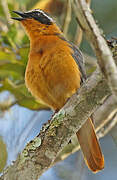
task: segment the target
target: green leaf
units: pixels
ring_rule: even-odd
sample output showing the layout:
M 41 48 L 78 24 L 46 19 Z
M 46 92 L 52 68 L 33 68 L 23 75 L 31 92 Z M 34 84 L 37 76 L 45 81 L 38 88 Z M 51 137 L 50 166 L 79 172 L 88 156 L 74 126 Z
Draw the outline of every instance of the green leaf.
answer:
M 26 90 L 23 89 L 25 89 L 25 85 L 24 84 L 20 85 L 15 85 L 11 80 L 7 79 L 5 79 L 2 83 L 2 85 L 0 87 L 0 92 L 7 90 L 11 92 L 13 95 L 14 93 L 14 95 L 18 101 L 19 98 L 19 100 L 24 98 L 26 94 Z M 30 97 L 32 95 L 28 94 L 26 95 Z
M 25 44 L 29 44 L 29 39 L 27 35 L 25 33 L 22 39 L 22 46 Z
M 4 16 L 4 12 L 1 4 L 1 0 L 0 3 L 0 17 L 3 17 Z
M 9 79 L 5 79 L 2 83 L 2 86 L 0 88 L 0 92 L 7 90 L 11 92 L 15 97 L 17 101 L 17 105 L 18 103 L 19 105 L 27 108 L 33 110 L 48 109 L 50 109 L 45 105 L 44 105 L 41 103 L 35 100 L 34 97 L 33 98 L 31 94 L 30 94 L 25 86 L 25 84 L 17 85 L 16 85 L 11 81 Z
M 0 51 L 0 62 L 1 60 L 14 61 L 16 59 L 16 55 L 12 52 L 13 53 L 9 52 Z
M 27 63 L 29 51 L 29 47 L 23 47 L 19 49 L 19 54 L 21 58 L 21 63 L 22 61 L 25 66 Z
M 8 77 L 15 80 L 15 79 L 19 79 L 20 80 L 24 79 L 25 67 L 25 66 L 17 62 L 18 63 L 9 63 L 1 64 L 0 67 L 0 77 L 3 78 Z
M 38 102 L 32 97 L 30 98 L 25 98 L 19 101 L 18 102 L 19 105 L 27 108 L 32 110 L 36 110 L 49 109 L 47 106 L 42 104 Z
M 24 0 L 26 1 L 22 0 L 15 0 L 21 5 L 27 5 L 25 4 L 30 3 L 30 0 Z
M 8 32 L 7 35 L 8 36 L 13 40 L 15 40 L 17 35 L 17 30 L 15 24 L 12 24 L 10 27 Z

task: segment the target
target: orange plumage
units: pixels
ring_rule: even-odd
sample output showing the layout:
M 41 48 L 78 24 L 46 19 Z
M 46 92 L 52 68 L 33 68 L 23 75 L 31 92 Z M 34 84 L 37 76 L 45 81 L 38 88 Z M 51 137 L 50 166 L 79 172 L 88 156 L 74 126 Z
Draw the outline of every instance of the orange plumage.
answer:
M 69 42 L 63 37 L 62 33 L 58 27 L 55 23 L 52 18 L 50 18 L 47 14 L 42 11 L 37 9 L 38 10 L 33 10 L 25 13 L 14 11 L 17 14 L 21 16 L 21 18 L 12 18 L 20 21 L 26 30 L 28 35 L 30 39 L 30 49 L 29 58 L 26 70 L 25 77 L 26 86 L 32 94 L 35 97 L 48 106 L 54 110 L 59 110 L 66 103 L 67 99 L 73 95 L 77 90 L 80 86 L 82 82 L 86 79 L 84 67 L 83 62 L 83 58 L 81 53 L 76 46 Z M 94 172 L 96 172 L 104 168 L 104 160 L 94 129 L 91 119 L 89 118 L 86 122 L 77 133 L 78 140 L 86 162 L 89 168 Z

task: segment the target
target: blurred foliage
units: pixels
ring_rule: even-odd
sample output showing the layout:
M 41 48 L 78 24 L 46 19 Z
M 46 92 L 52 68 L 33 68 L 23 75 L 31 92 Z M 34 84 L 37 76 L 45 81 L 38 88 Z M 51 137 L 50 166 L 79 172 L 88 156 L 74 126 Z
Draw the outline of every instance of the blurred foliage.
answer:
M 30 1 L 29 0 L 23 1 L 22 0 L 14 2 L 13 0 L 11 1 L 7 0 L 9 1 L 6 1 L 6 7 L 3 6 L 3 2 L 1 0 L 0 3 L 0 53 L 0 92 L 2 92 L 6 90 L 13 94 L 17 103 L 18 104 L 25 107 L 33 110 L 42 109 L 47 109 L 47 107 L 36 101 L 28 91 L 26 87 L 25 88 L 24 78 L 26 66 L 28 58 L 29 48 L 29 41 L 21 25 L 14 21 L 10 21 L 7 17 L 5 13 L 7 9 L 8 7 L 9 11 L 9 13 L 7 10 L 7 12 L 10 17 L 14 15 L 11 10 L 18 9 L 27 9 L 27 7 Z
M 7 156 L 7 149 L 6 145 L 3 140 L 1 136 L 0 139 L 0 172 L 2 172 L 6 164 L 8 154 Z
M 44 0 L 36 1 L 38 0 L 32 1 L 28 0 L 24 1 L 20 0 L 13 1 L 15 0 L 1 0 L 0 3 L 0 92 L 2 92 L 6 90 L 10 92 L 10 93 L 14 95 L 16 103 L 20 105 L 21 106 L 34 110 L 45 109 L 49 108 L 48 107 L 35 100 L 29 92 L 25 86 L 24 79 L 26 66 L 28 58 L 29 48 L 29 40 L 20 23 L 15 21 L 10 18 L 16 15 L 11 11 L 14 10 L 19 10 L 23 11 L 36 8 L 40 8 L 45 10 L 47 12 L 54 16 L 59 24 L 64 24 L 64 19 L 66 11 L 66 4 L 67 0 Z M 12 102 L 11 105 L 13 104 Z
M 44 11 L 46 11 L 48 13 L 52 14 L 54 16 L 59 16 L 63 14 L 63 11 L 65 11 L 66 4 L 67 0 L 41 0 L 39 1 L 35 4 L 33 8 L 36 9 L 37 8 L 44 9 Z

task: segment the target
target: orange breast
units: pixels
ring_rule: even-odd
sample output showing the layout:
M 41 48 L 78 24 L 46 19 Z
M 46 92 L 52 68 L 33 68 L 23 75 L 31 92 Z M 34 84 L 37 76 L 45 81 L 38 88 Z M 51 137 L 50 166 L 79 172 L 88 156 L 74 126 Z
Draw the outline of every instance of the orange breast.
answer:
M 39 45 L 35 50 L 31 50 L 25 76 L 26 84 L 28 88 L 35 97 L 43 102 L 53 109 L 59 109 L 64 105 L 66 101 L 70 96 L 76 92 L 76 91 L 80 86 L 80 72 L 76 63 L 71 54 L 72 52 L 71 48 L 69 48 L 67 42 L 57 39 L 51 39 L 51 44 L 50 41 L 50 36 L 48 41 L 47 36 L 45 41 L 40 39 L 39 41 Z

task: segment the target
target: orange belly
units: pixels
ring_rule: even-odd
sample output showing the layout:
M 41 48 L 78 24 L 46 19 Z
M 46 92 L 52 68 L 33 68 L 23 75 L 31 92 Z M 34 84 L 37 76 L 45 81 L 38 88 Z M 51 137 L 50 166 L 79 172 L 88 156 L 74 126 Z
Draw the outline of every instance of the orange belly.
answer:
M 34 96 L 39 100 L 53 109 L 60 109 L 65 103 L 68 98 L 72 96 L 80 86 L 80 73 L 78 67 L 76 63 L 70 55 L 68 56 L 62 54 L 58 54 L 59 58 L 56 58 L 57 54 L 56 55 L 56 56 L 53 55 L 50 60 L 48 57 L 49 62 L 45 61 L 44 60 L 43 58 L 37 59 L 37 63 L 33 63 L 37 66 L 34 66 L 30 60 L 31 59 L 29 59 L 26 71 L 25 78 L 26 85 L 33 96 Z M 46 62 L 46 64 L 44 67 L 44 62 Z M 35 62 L 36 60 L 36 55 L 35 57 Z

